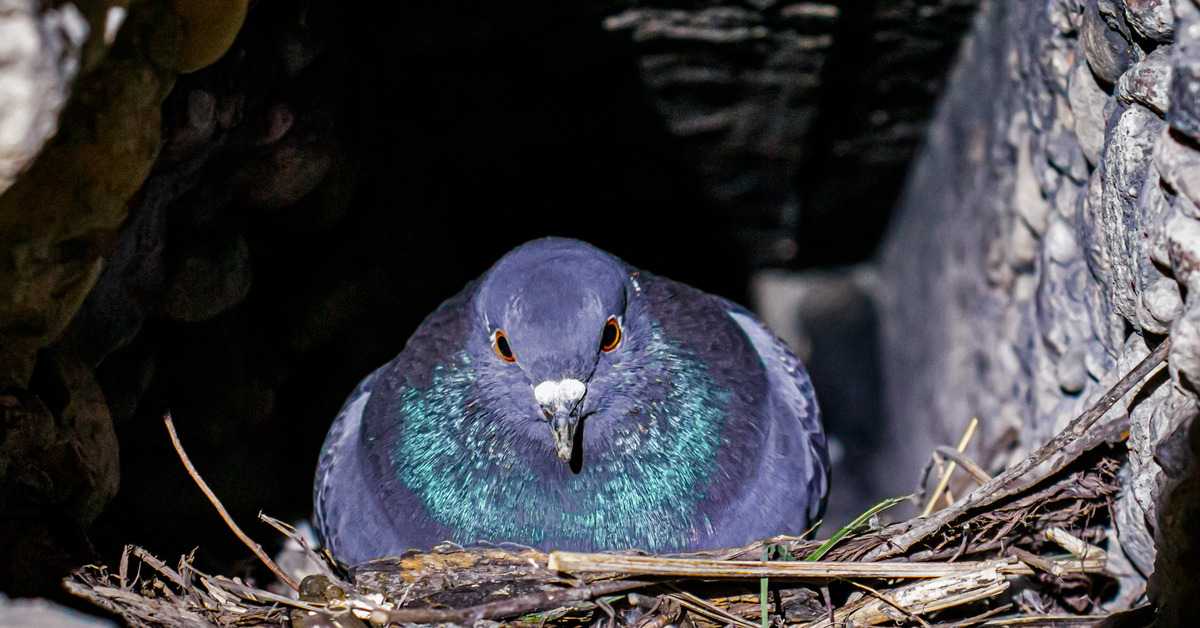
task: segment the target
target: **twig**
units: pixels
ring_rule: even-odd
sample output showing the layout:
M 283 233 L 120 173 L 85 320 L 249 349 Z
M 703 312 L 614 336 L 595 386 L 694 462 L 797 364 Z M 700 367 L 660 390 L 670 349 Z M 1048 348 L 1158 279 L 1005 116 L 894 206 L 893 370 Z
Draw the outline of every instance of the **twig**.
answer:
M 952 475 L 957 466 L 957 462 L 953 460 L 946 466 L 944 471 L 941 475 L 937 486 L 930 496 L 923 511 L 921 516 L 928 516 L 932 511 L 939 497 L 945 492 Z M 972 417 L 969 422 L 955 450 L 960 453 L 964 452 L 972 439 L 979 422 L 977 417 Z
M 861 583 L 850 581 L 855 586 L 865 590 L 874 597 L 902 613 L 909 618 L 919 623 L 926 628 L 929 628 L 930 624 L 921 617 L 877 590 L 871 587 Z
M 133 550 L 133 554 L 143 562 L 160 573 L 165 576 L 181 588 L 187 588 L 180 574 L 160 560 L 142 548 L 136 546 Z
M 1010 549 L 1011 554 L 1024 563 L 1032 567 L 1055 576 L 1060 577 L 1066 573 L 1061 564 L 1045 559 L 1019 547 L 1014 547 Z
M 837 610 L 833 620 L 825 619 L 812 622 L 805 628 L 831 628 L 842 623 L 849 625 L 869 626 L 900 619 L 892 608 L 903 607 L 905 615 L 919 615 L 997 596 L 1009 587 L 1008 579 L 998 569 L 988 568 L 960 576 L 951 576 L 920 581 L 890 590 L 885 600 L 864 597 Z
M 970 458 L 966 454 L 948 446 L 938 446 L 935 451 L 940 456 L 956 463 L 971 475 L 979 485 L 985 484 L 992 479 L 992 476 Z
M 657 615 L 650 616 L 647 612 L 648 618 L 640 621 L 643 623 L 636 624 L 636 628 L 665 628 L 675 622 L 676 618 L 661 612 Z
M 307 561 L 315 566 L 321 573 L 332 581 L 347 590 L 351 585 L 338 576 L 331 567 L 329 562 L 323 559 L 324 555 L 319 553 L 311 547 L 306 539 L 291 525 L 260 512 L 259 519 L 277 530 L 301 547 Z
M 176 432 L 170 413 L 166 412 L 163 419 L 170 436 L 172 443 L 188 473 L 217 510 L 224 521 L 240 540 L 283 582 L 292 589 L 298 591 L 298 585 L 285 573 L 276 564 L 265 552 L 261 546 L 248 537 L 232 519 L 220 501 L 196 470 L 183 448 Z
M 835 613 L 830 592 L 828 586 L 822 586 L 820 589 L 826 608 L 828 621 L 832 626 L 835 622 Z
M 963 628 L 977 624 L 990 617 L 1006 612 L 1012 608 L 1014 604 L 1008 603 L 996 608 L 990 609 L 978 615 L 951 623 L 943 623 L 934 625 L 933 628 Z
M 118 574 L 119 578 L 119 585 L 122 590 L 126 590 L 128 587 L 127 579 L 129 558 L 133 545 L 125 544 L 120 561 Z
M 1082 540 L 1059 528 L 1050 528 L 1045 531 L 1046 537 L 1053 541 L 1077 557 L 1094 557 L 1098 555 L 1104 555 L 1104 550 L 1094 546 Z
M 984 627 L 993 626 L 1000 628 L 1018 628 L 1022 626 L 1039 627 L 1052 626 L 1056 628 L 1065 628 L 1073 626 L 1080 628 L 1099 628 L 1108 624 L 1104 621 L 1108 616 L 1080 616 L 1059 614 L 1033 615 L 1022 614 L 1024 615 L 997 618 L 983 621 L 979 625 Z
M 665 585 L 674 590 L 677 594 L 668 594 L 668 597 L 685 608 L 697 613 L 717 620 L 747 628 L 758 628 L 755 624 L 744 619 L 714 605 L 710 602 L 680 588 L 673 584 Z
M 396 604 L 396 608 L 403 608 L 412 590 L 420 581 L 420 579 L 414 579 L 405 589 L 400 599 Z
M 423 608 L 417 609 L 375 610 L 370 617 L 370 621 L 377 624 L 406 623 L 428 624 L 441 623 L 471 624 L 482 619 L 517 615 L 535 610 L 552 608 L 573 602 L 589 600 L 594 597 L 646 586 L 654 583 L 645 581 L 622 580 L 602 582 L 580 587 L 539 592 L 510 599 L 486 603 L 464 608 L 454 609 Z
M 804 561 L 789 562 L 725 561 L 702 559 L 573 552 L 557 550 L 549 554 L 548 569 L 571 573 L 587 572 L 705 578 L 781 578 L 818 580 L 855 577 L 874 578 L 930 578 L 967 575 L 983 569 L 994 568 L 1004 574 L 1032 574 L 1033 570 L 1019 562 L 1008 559 L 946 563 Z M 1101 557 L 1092 556 L 1060 563 L 1068 573 L 1093 573 L 1103 569 L 1106 561 Z
M 1099 400 L 1044 445 L 1024 460 L 1013 466 L 969 494 L 953 506 L 941 510 L 920 522 L 908 531 L 890 538 L 888 542 L 868 552 L 863 559 L 869 561 L 877 561 L 906 551 L 915 543 L 940 529 L 954 519 L 971 509 L 982 506 L 1003 496 L 1012 482 L 1035 468 L 1069 445 L 1080 439 L 1091 426 L 1137 385 L 1163 363 L 1170 349 L 1171 341 L 1169 337 L 1161 342 L 1158 347 L 1122 378 Z

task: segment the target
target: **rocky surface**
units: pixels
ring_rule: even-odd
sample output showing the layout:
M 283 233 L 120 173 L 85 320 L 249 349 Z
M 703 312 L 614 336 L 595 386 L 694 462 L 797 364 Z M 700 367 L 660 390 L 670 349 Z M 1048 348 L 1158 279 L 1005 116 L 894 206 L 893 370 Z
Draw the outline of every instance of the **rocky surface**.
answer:
M 679 145 L 700 175 L 708 194 L 733 221 L 739 241 L 748 246 L 756 264 L 795 266 L 845 264 L 861 261 L 872 253 L 891 206 L 889 200 L 897 193 L 968 20 L 976 0 L 893 0 L 872 3 L 767 1 L 723 4 L 696 2 L 640 4 L 606 17 L 604 27 L 631 40 L 642 80 Z
M 1197 188 L 1200 131 L 1191 114 L 1197 102 L 1195 35 L 1200 34 L 1197 7 L 1192 1 L 1049 0 L 1025 3 L 987 2 L 976 19 L 925 147 L 909 182 L 881 260 L 889 408 L 899 435 L 920 441 L 903 465 L 915 471 L 926 462 L 918 458 L 937 444 L 954 442 L 971 415 L 984 420 L 975 454 L 994 470 L 1017 460 L 1062 427 L 1169 333 L 1173 341 L 1169 368 L 1116 410 L 1129 413 L 1129 462 L 1115 516 L 1116 571 L 1122 574 L 1122 591 L 1111 603 L 1116 608 L 1139 600 L 1149 575 L 1169 581 L 1180 576 L 1173 553 L 1194 543 L 1181 535 L 1180 520 L 1195 521 L 1194 502 L 1178 498 L 1188 481 L 1187 438 L 1197 412 L 1196 368 L 1200 366 L 1200 306 L 1196 302 L 1200 237 Z M 1154 593 L 1167 621 L 1181 621 L 1187 593 L 1168 586 Z M 1170 558 L 1154 552 L 1166 542 L 1174 549 Z
M 89 33 L 89 24 L 75 5 L 67 4 L 43 11 L 36 1 L 6 0 L 0 7 L 5 17 L 0 22 L 0 88 L 0 193 L 7 189 L 57 129 L 58 118 L 79 68 L 83 44 Z
M 10 600 L 0 593 L 0 628 L 54 627 L 59 628 L 116 628 L 116 623 L 88 616 L 56 605 L 44 600 Z
M 59 590 L 57 578 L 95 553 L 85 533 L 115 494 L 119 484 L 118 445 L 108 404 L 93 371 L 99 358 L 63 343 L 68 325 L 103 273 L 105 256 L 120 238 L 132 197 L 140 190 L 159 154 L 162 99 L 172 90 L 181 59 L 204 46 L 211 62 L 227 49 L 207 36 L 189 39 L 178 15 L 159 5 L 142 5 L 128 17 L 125 7 L 101 2 L 49 5 L 8 1 L 0 10 L 0 208 L 0 401 L 0 561 L 0 589 L 19 595 Z

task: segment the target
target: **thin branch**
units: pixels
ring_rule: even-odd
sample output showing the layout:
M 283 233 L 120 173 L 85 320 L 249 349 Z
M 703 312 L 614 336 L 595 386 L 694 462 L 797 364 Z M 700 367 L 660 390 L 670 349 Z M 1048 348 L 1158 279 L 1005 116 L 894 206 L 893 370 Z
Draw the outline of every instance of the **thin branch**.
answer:
M 822 586 L 820 589 L 826 608 L 828 621 L 832 626 L 835 622 L 835 610 L 833 606 L 830 591 L 828 586 Z
M 965 628 L 977 624 L 990 617 L 1006 612 L 1012 608 L 1014 604 L 1008 603 L 986 611 L 978 615 L 965 619 L 950 623 L 945 623 L 933 625 L 932 628 Z
M 172 443 L 188 473 L 217 510 L 224 521 L 240 540 L 283 582 L 292 589 L 298 591 L 298 585 L 287 574 L 283 572 L 258 544 L 248 537 L 232 519 L 223 505 L 199 474 L 182 447 L 169 412 L 166 412 L 163 419 L 170 436 Z
M 351 586 L 335 573 L 329 562 L 323 558 L 323 554 L 320 554 L 310 546 L 307 540 L 292 526 L 270 516 L 260 512 L 259 519 L 277 530 L 300 547 L 306 560 L 334 583 L 348 590 Z
M 924 509 L 921 516 L 928 516 L 932 511 L 939 498 L 946 490 L 950 479 L 957 466 L 957 462 L 953 460 L 946 466 L 944 471 L 941 475 L 937 486 L 930 496 Z M 964 453 L 975 432 L 979 422 L 978 417 L 972 417 L 969 422 L 956 448 L 957 453 Z
M 851 584 L 862 589 L 866 590 L 869 594 L 907 616 L 910 620 L 914 620 L 926 628 L 930 627 L 929 623 L 918 615 L 908 609 L 884 594 L 869 586 L 858 582 L 850 581 Z
M 1009 550 L 1011 554 L 1029 566 L 1058 577 L 1064 576 L 1065 572 L 1062 566 L 1054 561 L 1045 559 L 1019 547 L 1014 547 Z
M 821 580 L 858 577 L 875 578 L 931 578 L 971 574 L 992 567 L 1005 574 L 1033 574 L 1033 569 L 1019 562 L 1009 559 L 947 563 L 802 561 L 726 561 L 702 559 L 575 552 L 556 550 L 549 554 L 548 566 L 550 570 L 568 573 L 610 573 L 701 578 L 780 578 Z M 1067 573 L 1093 573 L 1103 570 L 1106 560 L 1099 556 L 1090 557 L 1059 562 Z
M 676 585 L 669 583 L 665 586 L 674 590 L 677 594 L 667 594 L 671 599 L 682 606 L 702 615 L 708 616 L 717 620 L 747 628 L 758 628 L 756 624 L 722 609 L 708 601 L 682 589 Z
M 169 579 L 180 588 L 186 588 L 186 585 L 181 575 L 163 562 L 142 548 L 134 547 L 132 553 L 144 563 L 148 565 Z
M 383 610 L 373 611 L 370 621 L 377 624 L 406 623 L 426 624 L 445 623 L 472 624 L 483 619 L 512 616 L 538 610 L 555 608 L 569 603 L 588 600 L 594 597 L 651 585 L 652 582 L 632 580 L 602 582 L 579 587 L 538 592 L 510 599 L 486 603 L 459 609 L 441 609 L 435 608 Z
M 937 454 L 958 464 L 974 478 L 978 484 L 983 485 L 991 480 L 992 476 L 965 454 L 947 446 L 940 446 L 936 448 Z

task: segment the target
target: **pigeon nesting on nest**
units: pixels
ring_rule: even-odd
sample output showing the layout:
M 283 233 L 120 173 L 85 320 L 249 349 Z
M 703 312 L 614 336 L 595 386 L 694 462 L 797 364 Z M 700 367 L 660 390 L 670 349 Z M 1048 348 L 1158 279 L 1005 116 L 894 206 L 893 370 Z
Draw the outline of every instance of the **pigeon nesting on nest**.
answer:
M 828 485 L 829 463 L 814 394 L 805 369 L 791 351 L 746 310 L 726 300 L 632 267 L 603 251 L 572 239 L 546 238 L 519 246 L 434 312 L 418 328 L 399 355 L 363 380 L 338 414 L 322 450 L 315 485 L 315 521 L 322 542 L 340 560 L 352 564 L 449 540 L 462 544 L 512 542 L 544 548 L 595 550 L 637 547 L 656 552 L 738 545 L 776 533 L 804 533 L 821 514 Z

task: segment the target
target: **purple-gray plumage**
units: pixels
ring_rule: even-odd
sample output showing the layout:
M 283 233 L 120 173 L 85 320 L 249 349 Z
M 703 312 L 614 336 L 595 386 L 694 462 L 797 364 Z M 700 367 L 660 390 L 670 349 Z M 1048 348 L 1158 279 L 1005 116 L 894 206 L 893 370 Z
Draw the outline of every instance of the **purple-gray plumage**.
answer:
M 349 564 L 440 542 L 512 542 L 545 548 L 677 550 L 740 544 L 776 533 L 803 533 L 820 516 L 828 487 L 829 463 L 812 386 L 798 358 L 746 310 L 725 300 L 638 269 L 579 241 L 548 237 L 517 248 L 424 320 L 397 357 L 364 379 L 338 415 L 322 450 L 315 483 L 315 522 L 321 540 L 337 558 Z

